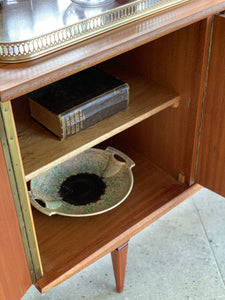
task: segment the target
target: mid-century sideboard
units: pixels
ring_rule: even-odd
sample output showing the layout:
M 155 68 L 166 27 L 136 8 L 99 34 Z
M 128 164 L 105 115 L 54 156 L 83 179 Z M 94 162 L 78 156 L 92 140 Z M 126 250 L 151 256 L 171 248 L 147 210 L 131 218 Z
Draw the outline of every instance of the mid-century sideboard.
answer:
M 204 186 L 220 194 L 225 196 L 225 121 L 224 117 L 225 105 L 225 13 L 225 1 L 217 0 L 191 0 L 180 5 L 156 14 L 135 21 L 77 43 L 64 49 L 31 61 L 14 63 L 0 63 L 0 241 L 0 300 L 15 300 L 20 299 L 33 282 L 40 291 L 44 292 L 65 280 L 108 253 L 112 253 L 112 258 L 118 292 L 122 291 L 126 264 L 127 243 L 133 236 Z M 57 216 L 47 216 L 32 208 L 28 198 L 29 181 L 42 173 L 91 147 L 105 148 L 109 145 L 120 149 L 134 160 L 134 185 L 131 193 L 123 203 L 111 211 L 95 216 L 80 218 Z M 98 65 L 130 84 L 130 103 L 128 108 L 64 140 L 60 141 L 30 117 L 27 93 L 95 65 Z

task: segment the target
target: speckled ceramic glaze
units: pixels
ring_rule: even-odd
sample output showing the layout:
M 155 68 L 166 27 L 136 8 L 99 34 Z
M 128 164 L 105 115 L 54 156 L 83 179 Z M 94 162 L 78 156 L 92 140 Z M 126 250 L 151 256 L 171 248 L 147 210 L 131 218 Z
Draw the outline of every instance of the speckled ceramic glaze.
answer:
M 50 216 L 55 214 L 69 216 L 87 216 L 96 215 L 112 209 L 124 201 L 130 193 L 133 186 L 133 175 L 131 169 L 135 164 L 132 160 L 123 153 L 116 149 L 109 146 L 106 150 L 92 148 L 52 169 L 31 180 L 31 191 L 29 192 L 32 205 L 41 212 Z M 97 202 L 79 206 L 64 202 L 58 192 L 63 181 L 70 176 L 75 175 L 80 173 L 86 173 L 95 174 L 102 178 L 106 186 L 105 192 L 97 201 Z M 115 154 L 123 159 L 123 162 L 116 159 Z M 42 207 L 36 200 L 41 200 L 45 207 Z

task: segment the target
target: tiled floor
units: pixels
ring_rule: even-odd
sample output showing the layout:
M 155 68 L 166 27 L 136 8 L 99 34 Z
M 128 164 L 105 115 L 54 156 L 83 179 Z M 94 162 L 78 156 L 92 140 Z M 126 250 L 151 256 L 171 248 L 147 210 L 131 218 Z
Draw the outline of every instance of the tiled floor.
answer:
M 133 238 L 129 244 L 126 278 L 124 292 L 120 294 L 116 293 L 110 255 L 108 255 L 65 282 L 42 295 L 32 286 L 21 300 L 79 300 L 83 299 L 90 300 L 112 300 L 116 299 L 131 300 L 181 300 L 185 299 L 194 300 L 225 300 L 225 199 L 206 189 L 202 189 L 170 212 Z

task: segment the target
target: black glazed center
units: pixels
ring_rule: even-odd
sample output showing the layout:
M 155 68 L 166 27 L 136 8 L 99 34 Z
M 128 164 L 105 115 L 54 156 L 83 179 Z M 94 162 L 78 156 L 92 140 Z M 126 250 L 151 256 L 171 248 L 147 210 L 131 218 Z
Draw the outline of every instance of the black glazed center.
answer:
M 83 173 L 78 173 L 80 174 L 70 176 L 63 181 L 59 190 L 59 193 L 62 198 L 62 200 L 71 204 L 76 205 L 85 205 L 89 203 L 95 202 L 100 199 L 101 195 L 103 195 L 105 191 L 106 186 L 104 182 L 100 177 L 95 174 Z

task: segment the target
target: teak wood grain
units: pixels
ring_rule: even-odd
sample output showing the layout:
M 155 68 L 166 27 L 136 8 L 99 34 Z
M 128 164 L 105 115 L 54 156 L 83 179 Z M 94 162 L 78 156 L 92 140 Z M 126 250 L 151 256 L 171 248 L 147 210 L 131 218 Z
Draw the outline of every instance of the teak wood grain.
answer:
M 225 15 L 222 14 L 215 17 L 212 44 L 210 59 L 208 79 L 203 116 L 203 122 L 201 132 L 200 144 L 199 161 L 197 171 L 197 181 L 206 187 L 224 196 L 225 196 L 225 185 L 224 181 L 225 175 L 225 156 L 224 152 L 225 146 L 225 120 L 224 116 L 225 108 L 225 57 L 224 53 L 225 45 Z
M 180 97 L 175 92 L 152 83 L 140 76 L 138 76 L 133 72 L 128 72 L 118 64 L 114 71 L 117 76 L 128 83 L 130 87 L 130 102 L 127 109 L 116 114 L 115 115 L 100 122 L 61 142 L 54 136 L 39 124 L 30 118 L 29 108 L 26 109 L 24 101 L 15 100 L 14 107 L 17 128 L 22 157 L 27 181 L 54 166 L 73 156 L 78 154 L 90 147 L 92 147 L 112 136 L 157 113 L 162 110 L 175 104 L 179 101 Z
M 208 55 L 211 27 L 211 17 L 176 31 L 152 42 L 131 51 L 116 58 L 119 63 L 124 65 L 125 67 L 151 81 L 153 81 L 177 92 L 181 97 L 180 103 L 178 109 L 167 109 L 141 123 L 124 134 L 123 139 L 130 140 L 135 140 L 135 144 L 138 149 L 143 149 L 144 153 L 151 157 L 153 161 L 161 166 L 176 177 L 181 173 L 185 176 L 185 181 L 189 184 L 194 184 L 195 166 L 202 104 L 203 94 L 205 84 L 207 60 Z
M 38 88 L 56 81 L 91 66 L 106 60 L 151 41 L 178 29 L 198 21 L 225 9 L 225 1 L 219 0 L 191 0 L 182 5 L 153 16 L 145 18 L 100 35 L 83 42 L 34 61 L 14 64 L 0 64 L 0 101 L 6 101 L 18 97 Z
M 186 185 L 179 184 L 176 180 L 153 164 L 141 153 L 135 151 L 127 145 L 124 148 L 112 140 L 109 144 L 122 150 L 126 153 L 135 161 L 136 165 L 133 170 L 134 172 L 134 186 L 132 191 L 128 198 L 119 206 L 111 211 L 101 215 L 83 218 L 69 218 L 57 216 L 48 217 L 34 210 L 34 218 L 44 271 L 44 276 L 35 283 L 42 293 L 76 273 L 103 256 L 125 243 L 134 235 L 153 222 L 200 188 L 200 186 L 193 186 L 191 190 L 188 190 Z
M 183 5 L 153 16 L 129 24 L 34 61 L 17 64 L 0 64 L 0 101 L 7 101 L 84 69 L 110 59 L 112 63 L 116 62 L 129 69 L 118 73 L 131 79 L 131 87 L 135 90 L 131 94 L 131 104 L 128 110 L 120 113 L 61 143 L 44 129 L 29 118 L 29 111 L 23 101 L 16 98 L 14 110 L 25 172 L 26 181 L 70 157 L 115 135 L 115 138 L 108 140 L 106 144 L 114 146 L 128 154 L 136 163 L 134 170 L 134 188 L 128 198 L 119 206 L 113 210 L 102 215 L 84 218 L 69 218 L 58 216 L 48 217 L 33 209 L 33 216 L 45 275 L 35 285 L 43 292 L 63 281 L 121 245 L 147 226 L 198 190 L 202 186 L 194 185 L 189 189 L 187 184 L 180 184 L 174 179 L 178 172 L 183 173 L 188 184 L 193 184 L 193 172 L 196 159 L 197 143 L 210 37 L 211 15 L 225 9 L 225 1 L 217 0 L 192 0 Z M 224 17 L 216 17 L 207 92 L 205 103 L 206 116 L 203 121 L 201 145 L 197 178 L 201 177 L 202 182 L 214 181 L 212 188 L 218 183 L 218 192 L 224 185 L 224 142 L 225 138 L 224 123 L 221 113 L 224 107 L 224 71 L 225 67 L 223 50 L 225 46 L 224 37 Z M 13 274 L 5 276 L 0 275 L 0 282 L 4 284 L 0 292 L 0 297 L 4 297 L 8 287 L 7 279 L 20 280 L 16 290 L 10 291 L 19 297 L 27 286 L 27 268 L 22 266 L 24 259 L 16 258 L 23 253 L 14 248 L 22 243 L 15 238 L 14 226 L 17 221 L 13 206 L 5 205 L 5 199 L 13 201 L 7 177 L 7 171 L 1 168 L 0 173 L 1 192 L 0 196 L 2 208 L 3 225 L 10 223 L 9 233 L 10 251 L 5 253 L 8 245 L 0 248 L 0 259 L 3 251 L 6 256 L 13 252 L 14 258 L 4 259 L 2 266 Z M 180 105 L 176 110 L 168 107 L 177 103 L 180 98 Z M 4 161 L 0 147 L 0 162 Z M 1 238 L 5 239 L 5 232 L 0 232 Z M 21 279 L 17 278 L 21 268 Z M 161 166 L 166 172 L 159 168 L 155 163 Z M 14 274 L 13 266 L 18 268 Z M 21 105 L 21 111 L 16 107 Z
M 0 300 L 15 300 L 20 299 L 31 285 L 31 280 L 28 268 L 25 254 L 21 236 L 12 194 L 8 176 L 7 169 L 4 159 L 2 145 L 0 142 L 0 210 L 1 214 L 0 219 Z

